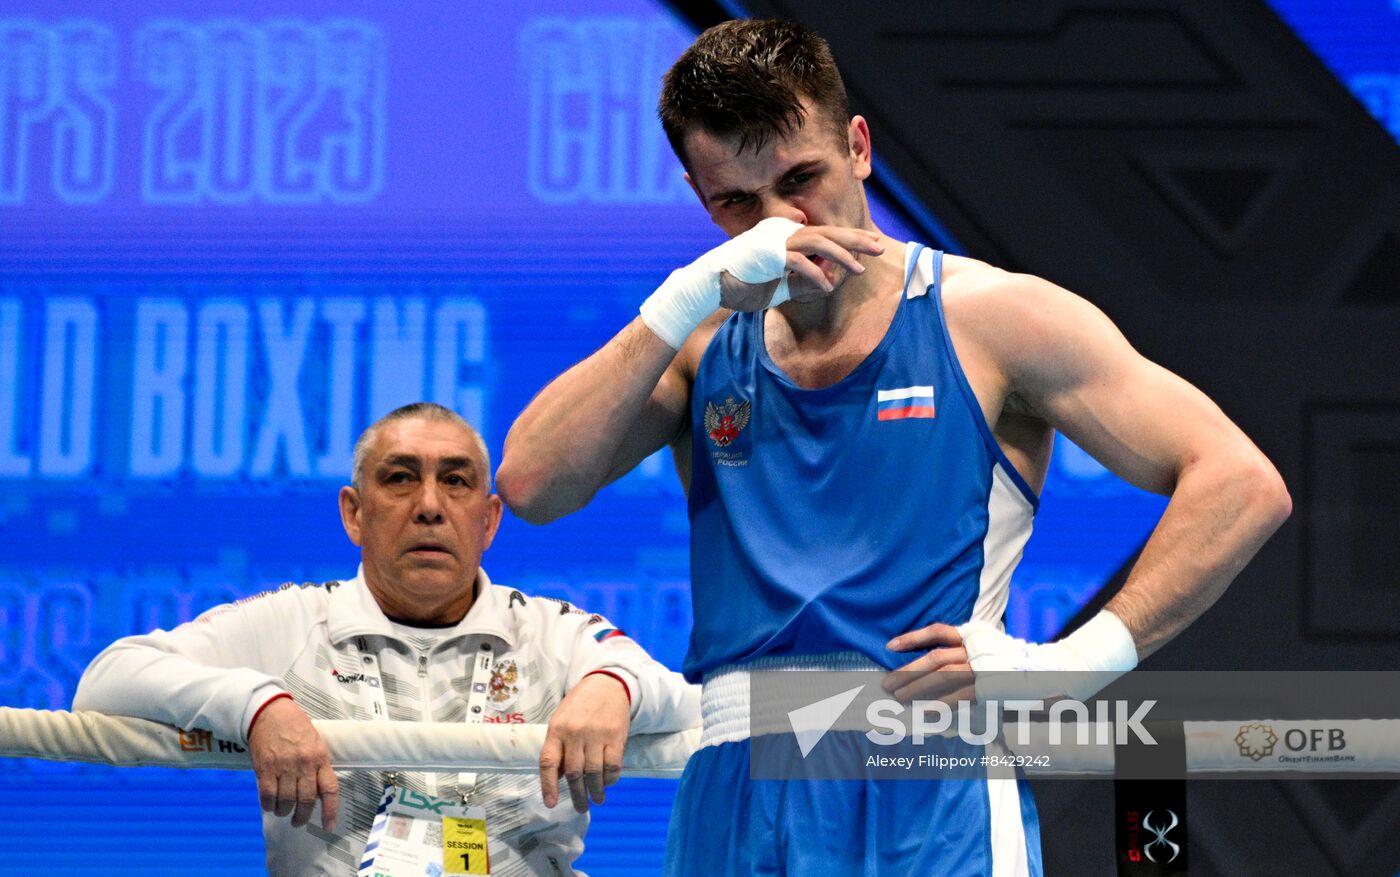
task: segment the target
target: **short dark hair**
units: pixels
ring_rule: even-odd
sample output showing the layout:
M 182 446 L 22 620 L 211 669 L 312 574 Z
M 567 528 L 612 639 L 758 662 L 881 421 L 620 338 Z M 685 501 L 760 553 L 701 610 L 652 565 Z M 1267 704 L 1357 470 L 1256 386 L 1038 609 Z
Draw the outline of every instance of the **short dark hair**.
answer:
M 844 144 L 850 114 L 845 88 L 826 40 L 798 23 L 780 20 L 731 20 L 704 31 L 665 74 L 657 112 L 674 153 L 689 170 L 684 147 L 684 135 L 696 125 L 715 137 L 739 136 L 738 150 L 761 149 L 772 139 L 786 136 L 806 121 L 801 99 L 807 98 Z

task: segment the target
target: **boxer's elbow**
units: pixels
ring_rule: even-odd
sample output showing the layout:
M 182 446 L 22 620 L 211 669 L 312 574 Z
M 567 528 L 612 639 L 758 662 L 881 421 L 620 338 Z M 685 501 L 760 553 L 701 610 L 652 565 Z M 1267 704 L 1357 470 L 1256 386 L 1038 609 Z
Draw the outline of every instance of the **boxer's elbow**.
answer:
M 1261 453 L 1255 450 L 1236 464 L 1234 477 L 1243 508 L 1239 511 L 1258 531 L 1260 540 L 1266 539 L 1286 521 L 1292 512 L 1292 499 L 1289 491 L 1277 468 Z
M 542 488 L 542 479 L 536 474 L 514 464 L 510 457 L 505 457 L 496 474 L 496 491 L 506 506 L 518 517 L 532 524 L 543 524 L 554 520 L 556 516 L 549 515 L 544 500 L 546 493 Z
M 1263 522 L 1264 526 L 1270 534 L 1279 528 L 1291 515 L 1293 508 L 1291 495 L 1282 477 L 1275 467 L 1261 455 L 1257 471 L 1254 475 L 1252 496 L 1254 505 Z
M 525 464 L 519 456 L 511 456 L 508 451 L 496 473 L 496 489 L 503 502 L 516 516 L 529 523 L 539 525 L 550 523 L 582 507 L 587 500 L 577 501 L 571 494 L 545 466 Z

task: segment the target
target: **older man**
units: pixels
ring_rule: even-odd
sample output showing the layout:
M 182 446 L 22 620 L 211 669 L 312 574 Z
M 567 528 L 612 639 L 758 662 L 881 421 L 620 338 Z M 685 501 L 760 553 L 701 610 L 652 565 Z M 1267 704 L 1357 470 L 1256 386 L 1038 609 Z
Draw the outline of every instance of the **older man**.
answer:
M 264 814 L 269 870 L 273 875 L 349 875 L 376 856 L 377 845 L 365 851 L 371 828 L 395 800 L 443 800 L 452 805 L 482 807 L 493 875 L 568 874 L 582 847 L 589 801 L 602 802 L 605 786 L 617 780 L 627 733 L 681 730 L 699 723 L 695 693 L 599 615 L 492 584 L 479 563 L 501 520 L 502 502 L 491 492 L 489 457 L 480 435 L 452 411 L 427 402 L 398 408 L 366 430 L 355 447 L 353 484 L 340 490 L 341 523 L 363 557 L 359 573 L 350 581 L 288 586 L 212 610 L 177 629 L 119 640 L 96 657 L 79 684 L 73 707 L 143 717 L 248 742 Z M 358 771 L 338 777 L 310 718 L 378 720 L 549 723 L 538 791 L 530 778 L 487 774 L 382 774 Z M 559 776 L 566 776 L 574 808 L 556 810 Z

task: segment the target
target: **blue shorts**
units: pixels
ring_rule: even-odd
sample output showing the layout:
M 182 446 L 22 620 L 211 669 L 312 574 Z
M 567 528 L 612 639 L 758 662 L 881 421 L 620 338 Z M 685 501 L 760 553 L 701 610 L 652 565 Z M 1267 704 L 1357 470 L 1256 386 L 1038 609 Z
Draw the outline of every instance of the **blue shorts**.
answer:
M 1024 779 L 862 780 L 750 780 L 750 740 L 704 746 L 691 757 L 682 777 L 671 818 L 664 874 L 668 877 L 804 877 L 831 875 L 852 877 L 1042 877 L 1037 813 Z

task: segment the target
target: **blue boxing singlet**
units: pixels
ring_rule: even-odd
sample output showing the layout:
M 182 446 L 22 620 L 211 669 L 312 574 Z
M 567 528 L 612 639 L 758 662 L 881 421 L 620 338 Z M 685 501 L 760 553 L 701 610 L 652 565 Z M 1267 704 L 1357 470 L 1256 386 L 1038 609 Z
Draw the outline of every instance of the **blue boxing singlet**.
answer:
M 735 313 L 720 327 L 702 357 L 692 392 L 692 473 L 689 494 L 694 627 L 684 670 L 696 682 L 714 668 L 767 656 L 856 651 L 889 670 L 911 659 L 885 649 L 889 638 L 937 622 L 959 625 L 975 617 L 996 623 L 1004 613 L 1010 577 L 1029 536 L 1038 499 L 998 446 L 951 346 L 940 300 L 941 253 L 909 244 L 904 294 L 885 337 L 855 370 L 831 387 L 799 388 L 773 363 L 764 345 L 763 314 Z

